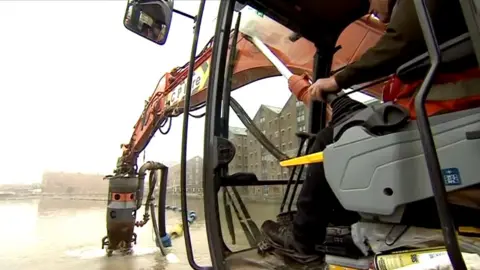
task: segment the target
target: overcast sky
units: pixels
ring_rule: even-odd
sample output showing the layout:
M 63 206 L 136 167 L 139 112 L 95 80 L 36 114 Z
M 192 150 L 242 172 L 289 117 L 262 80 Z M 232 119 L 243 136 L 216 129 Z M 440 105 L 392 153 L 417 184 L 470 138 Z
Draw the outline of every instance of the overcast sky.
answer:
M 120 152 L 119 144 L 129 141 L 134 125 L 142 111 L 145 101 L 152 93 L 160 77 L 167 71 L 188 61 L 193 34 L 193 25 L 190 19 L 174 14 L 168 42 L 165 46 L 159 46 L 126 30 L 122 23 L 126 1 L 0 1 L 0 30 L 2 37 L 0 44 L 0 114 L 2 153 L 0 160 L 2 171 L 0 183 L 41 181 L 42 171 L 48 170 L 107 174 L 113 170 Z M 284 78 L 275 78 L 253 84 L 234 95 L 245 107 L 250 114 L 254 113 L 262 101 L 281 107 L 289 95 Z M 173 122 L 172 131 L 166 136 L 157 134 L 146 150 L 146 159 L 162 161 L 179 161 L 182 121 L 178 119 Z M 190 131 L 195 130 L 189 138 L 188 156 L 203 155 L 203 120 L 192 119 Z M 213 34 L 218 1 L 207 1 L 200 41 L 202 47 Z M 196 15 L 199 1 L 175 1 L 175 8 Z M 250 98 L 254 90 L 259 98 L 254 100 Z
M 193 33 L 193 20 L 174 14 L 166 46 L 159 46 L 126 30 L 122 22 L 127 1 L 0 1 L 0 32 L 2 36 L 0 44 L 0 139 L 2 146 L 0 161 L 2 172 L 0 183 L 39 182 L 45 170 L 109 174 L 115 167 L 117 158 L 121 153 L 120 144 L 129 142 L 134 126 L 144 107 L 144 102 L 152 93 L 161 76 L 175 67 L 185 64 L 189 58 Z M 252 117 L 262 103 L 282 108 L 290 94 L 283 76 L 256 82 L 236 91 L 233 95 Z M 146 149 L 146 159 L 164 162 L 180 161 L 181 118 L 173 120 L 173 127 L 168 135 L 157 134 Z M 191 118 L 188 157 L 203 156 L 203 138 L 204 120 Z M 199 51 L 213 35 L 219 1 L 207 1 L 201 32 Z M 175 8 L 191 14 L 196 14 L 199 1 L 175 1 Z M 230 125 L 243 126 L 234 115 Z M 139 164 L 144 160 L 141 154 Z

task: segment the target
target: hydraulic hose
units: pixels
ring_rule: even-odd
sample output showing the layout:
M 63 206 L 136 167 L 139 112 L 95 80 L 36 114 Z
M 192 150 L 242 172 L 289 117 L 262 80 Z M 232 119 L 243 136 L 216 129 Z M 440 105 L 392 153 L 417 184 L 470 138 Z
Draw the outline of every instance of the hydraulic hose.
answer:
M 227 187 L 223 187 L 223 202 L 225 210 L 225 214 L 227 223 L 228 230 L 232 240 L 232 244 L 235 245 L 236 243 L 236 237 L 234 228 L 232 215 L 230 205 L 229 201 L 228 203 L 227 192 L 228 192 Z
M 252 233 L 255 240 L 257 241 L 261 238 L 261 234 L 259 229 L 255 222 L 252 219 L 245 205 L 242 200 L 240 195 L 238 191 L 235 187 L 232 187 L 232 189 L 233 193 L 239 204 L 239 206 L 243 214 Z
M 160 133 L 164 135 L 168 134 L 168 133 L 171 129 L 172 125 L 172 121 L 171 117 L 167 117 L 162 123 L 159 127 L 158 129 Z M 164 130 L 163 132 L 162 128 L 166 125 L 167 125 L 168 122 L 168 126 L 165 132 Z
M 151 206 L 152 226 L 155 234 L 155 238 L 156 246 L 159 247 L 163 256 L 167 256 L 165 255 L 167 254 L 164 248 L 164 244 L 162 240 L 163 240 L 161 234 L 159 227 L 159 224 L 157 223 L 157 219 L 155 215 L 154 206 L 153 202 L 150 202 Z M 165 220 L 163 220 L 163 225 L 165 224 Z M 160 212 L 160 207 L 159 210 Z M 162 224 L 161 222 L 160 225 Z
M 137 210 L 140 209 L 143 201 L 143 197 L 145 184 L 144 183 L 147 171 L 158 170 L 163 170 L 168 168 L 164 165 L 158 162 L 148 161 L 140 167 L 138 174 L 138 181 L 137 202 Z
M 231 47 L 230 47 L 227 65 L 225 72 L 226 73 L 223 87 L 222 100 L 223 100 L 222 105 L 221 124 L 226 128 L 229 124 L 230 102 L 231 96 L 233 71 L 236 63 L 237 53 L 237 46 L 238 36 L 241 19 L 241 12 L 239 12 L 237 18 L 233 32 L 231 36 Z M 232 244 L 235 245 L 236 241 L 235 230 L 234 231 L 233 218 L 230 204 L 234 202 L 228 202 L 227 193 L 228 192 L 227 187 L 223 187 L 223 199 L 225 215 L 227 223 L 228 230 L 230 234 L 232 240 Z M 223 129 L 220 134 L 225 138 L 229 137 L 229 129 Z M 222 169 L 221 175 L 228 175 L 228 167 Z
M 168 175 L 168 169 L 165 165 L 165 169 L 163 169 L 159 172 L 161 173 L 160 178 L 159 194 L 158 201 L 158 220 L 160 221 L 164 221 L 159 224 L 159 231 L 162 242 L 168 241 L 169 240 L 164 238 L 166 237 L 168 238 L 165 225 L 166 221 L 166 217 L 165 213 L 166 205 L 167 180 Z
M 248 242 L 251 247 L 253 247 L 255 246 L 257 242 L 256 242 L 255 238 L 249 229 L 246 222 L 241 216 L 239 211 L 234 203 L 232 203 L 232 205 L 234 211 L 238 219 L 246 237 Z M 228 198 L 231 202 L 233 202 L 233 199 L 228 190 L 226 190 L 226 194 Z
M 276 159 L 280 161 L 285 160 L 290 158 L 273 145 L 268 139 L 256 126 L 245 111 L 243 109 L 239 103 L 232 97 L 230 99 L 230 105 L 233 110 L 241 121 L 245 126 L 267 151 L 273 155 Z
M 147 162 L 140 168 L 139 179 L 145 179 L 146 171 L 150 170 L 149 181 L 149 190 L 145 205 L 145 213 L 142 221 L 136 222 L 136 226 L 143 227 L 149 220 L 151 215 L 153 228 L 156 238 L 156 245 L 160 248 L 163 255 L 166 255 L 164 248 L 171 246 L 170 236 L 166 233 L 166 219 L 165 215 L 166 203 L 166 193 L 167 185 L 168 167 L 158 162 Z M 157 171 L 161 172 L 158 202 L 158 215 L 155 213 L 154 196 L 153 196 L 158 179 Z M 144 185 L 139 184 L 139 189 L 142 195 L 144 191 Z M 142 203 L 143 197 L 139 196 L 137 203 Z M 157 215 L 158 217 L 158 223 L 157 220 Z

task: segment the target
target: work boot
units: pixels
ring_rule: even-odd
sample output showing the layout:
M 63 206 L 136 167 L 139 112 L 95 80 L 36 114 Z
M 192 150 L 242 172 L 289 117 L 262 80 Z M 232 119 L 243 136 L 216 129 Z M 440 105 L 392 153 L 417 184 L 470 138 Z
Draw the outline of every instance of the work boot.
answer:
M 282 255 L 287 256 L 301 263 L 308 263 L 319 259 L 320 255 L 315 253 L 315 247 L 314 243 L 308 243 L 305 241 L 299 241 L 300 239 L 295 238 L 292 225 L 283 226 L 278 223 L 271 220 L 268 220 L 263 223 L 261 228 L 266 238 L 267 243 L 271 245 L 274 250 Z
M 276 222 L 281 226 L 288 226 L 292 224 L 295 216 L 296 215 L 296 211 L 291 211 L 289 212 L 284 212 L 277 215 L 277 219 Z

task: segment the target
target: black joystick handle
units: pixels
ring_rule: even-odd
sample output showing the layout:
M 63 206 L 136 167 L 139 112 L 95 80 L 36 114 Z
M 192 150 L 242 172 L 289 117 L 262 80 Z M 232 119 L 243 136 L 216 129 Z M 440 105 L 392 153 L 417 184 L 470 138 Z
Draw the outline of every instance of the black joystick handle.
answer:
M 328 103 L 326 104 L 332 105 L 333 101 L 338 97 L 336 94 L 330 93 L 326 93 L 324 96 L 324 100 Z
M 306 140 L 315 138 L 315 134 L 311 134 L 306 132 L 298 132 L 297 131 L 296 136 L 299 138 L 303 140 Z
M 332 115 L 330 125 L 335 126 L 345 121 L 355 114 L 361 110 L 365 109 L 367 106 L 362 103 L 353 100 L 346 95 L 342 94 L 338 95 L 333 93 L 325 93 L 324 100 L 331 106 L 332 110 Z
M 292 42 L 294 42 L 300 39 L 302 36 L 301 34 L 297 33 L 293 32 L 295 33 L 290 34 L 289 39 Z

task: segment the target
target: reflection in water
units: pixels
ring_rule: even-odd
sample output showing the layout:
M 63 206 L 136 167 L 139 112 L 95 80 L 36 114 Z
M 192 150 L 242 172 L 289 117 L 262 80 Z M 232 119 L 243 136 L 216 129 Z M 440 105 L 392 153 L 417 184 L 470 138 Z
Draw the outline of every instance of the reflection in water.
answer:
M 65 212 L 73 213 L 72 212 L 89 210 L 98 209 L 105 209 L 107 203 L 102 201 L 77 200 L 54 199 L 42 199 L 38 201 L 38 216 L 47 216 L 52 213 Z
M 168 258 L 162 257 L 155 245 L 153 239 L 153 232 L 151 226 L 135 229 L 138 236 L 138 245 L 134 247 L 134 256 L 115 256 L 107 258 L 104 250 L 101 250 L 101 240 L 106 234 L 105 201 L 83 201 L 51 199 L 39 199 L 41 200 L 7 201 L 0 201 L 0 212 L 5 217 L 0 224 L 2 240 L 9 245 L 0 245 L 0 264 L 2 269 L 17 270 L 43 269 L 47 270 L 68 269 L 134 270 L 147 269 L 191 269 L 188 264 L 185 253 L 184 238 L 173 239 L 172 255 Z M 198 219 L 190 228 L 196 262 L 201 265 L 211 265 L 208 249 L 205 227 L 203 204 L 201 199 L 189 199 L 189 210 L 196 211 Z M 250 214 L 259 226 L 265 218 L 274 218 L 277 213 L 278 204 L 247 204 Z M 233 250 L 237 250 L 247 247 L 247 242 L 236 217 L 233 217 L 237 239 L 237 244 L 233 246 L 225 223 L 223 206 L 219 209 L 222 217 L 222 229 L 228 246 Z M 182 221 L 179 213 L 167 211 L 167 230 Z M 179 206 L 178 197 L 169 197 L 167 204 Z M 142 207 L 139 217 L 144 214 Z

